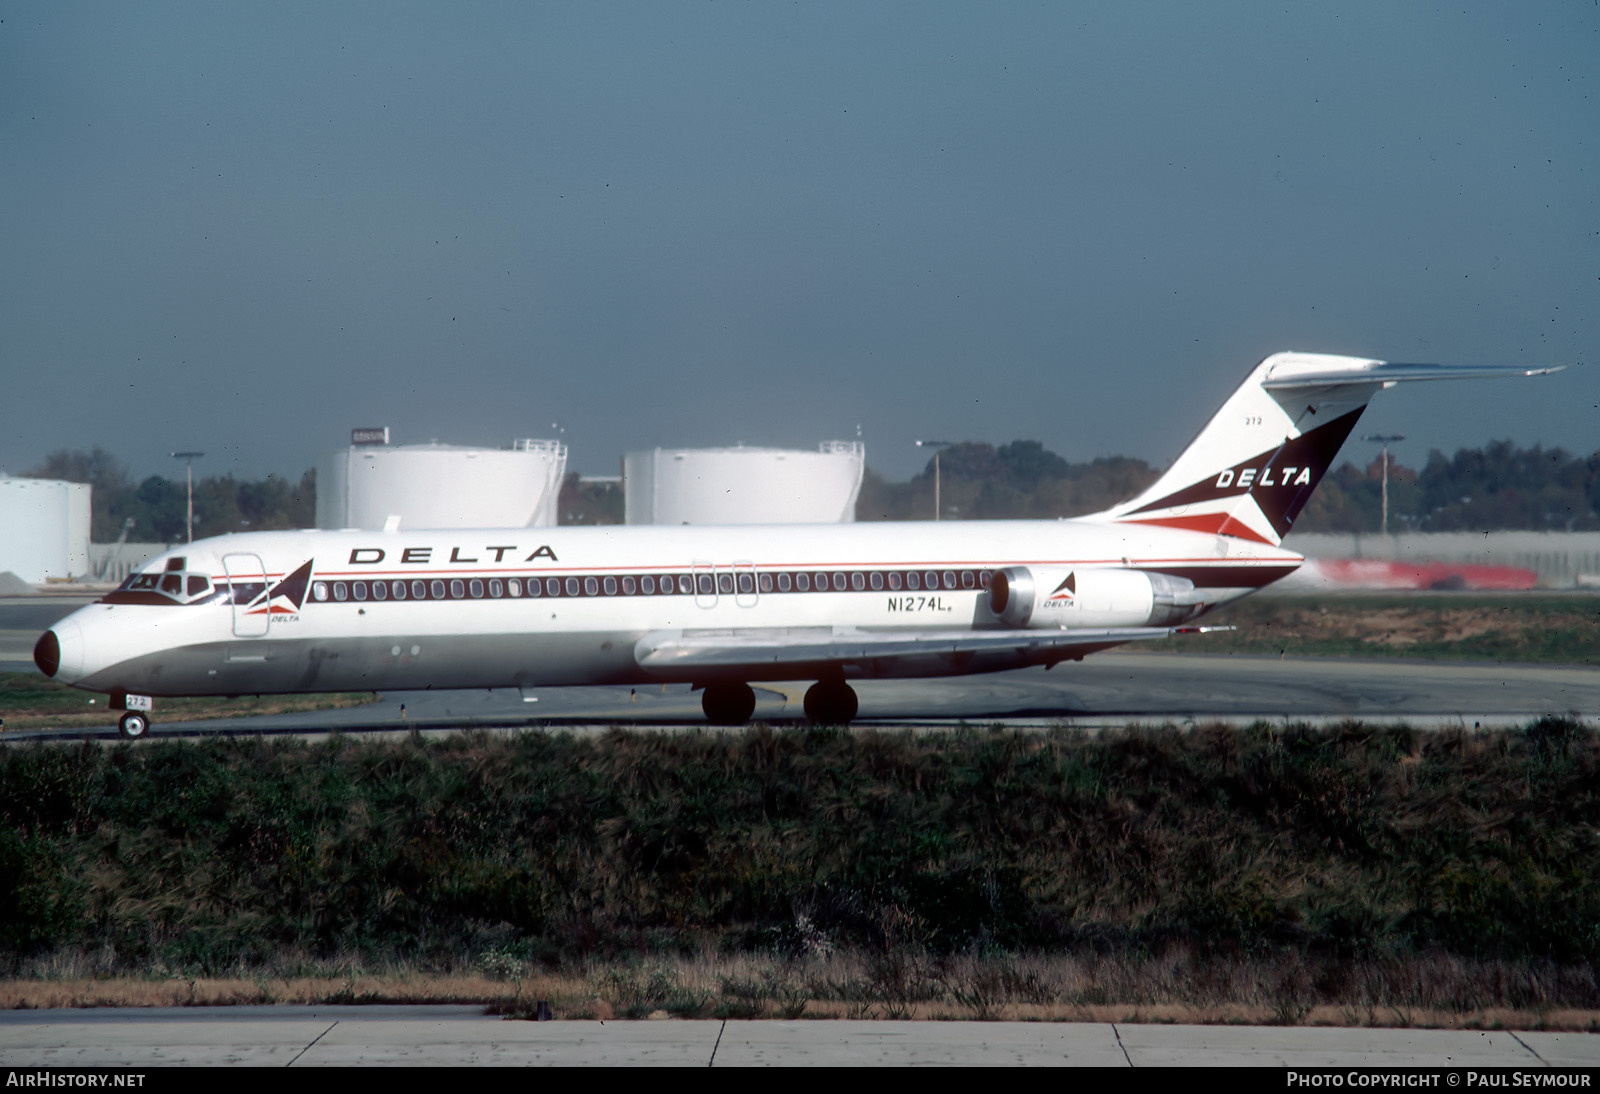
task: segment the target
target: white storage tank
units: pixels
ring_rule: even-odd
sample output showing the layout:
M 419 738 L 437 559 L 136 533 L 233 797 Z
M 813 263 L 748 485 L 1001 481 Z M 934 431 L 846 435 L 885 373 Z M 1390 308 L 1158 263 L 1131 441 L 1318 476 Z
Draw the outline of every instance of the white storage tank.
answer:
M 63 581 L 84 576 L 89 572 L 89 550 L 91 519 L 91 485 L 53 480 L 0 477 L 0 572 L 8 571 L 29 582 Z
M 554 525 L 567 452 L 563 442 L 542 440 L 518 440 L 508 449 L 490 449 L 436 444 L 396 445 L 356 444 L 327 454 L 318 466 L 316 518 L 318 528 L 382 530 L 397 518 L 399 529 L 498 528 Z
M 816 452 L 764 448 L 662 449 L 629 453 L 624 460 L 625 520 L 630 524 L 852 523 L 864 472 L 864 446 L 858 442 L 824 442 Z

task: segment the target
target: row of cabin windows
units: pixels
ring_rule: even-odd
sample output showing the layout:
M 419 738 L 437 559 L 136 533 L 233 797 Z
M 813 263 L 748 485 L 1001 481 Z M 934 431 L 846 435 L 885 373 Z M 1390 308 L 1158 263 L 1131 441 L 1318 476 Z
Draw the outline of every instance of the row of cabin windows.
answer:
M 789 571 L 757 574 L 749 570 L 630 576 L 586 576 L 471 579 L 430 579 L 313 582 L 312 595 L 318 601 L 446 600 L 453 599 L 684 595 L 708 596 L 763 593 L 871 591 L 923 591 L 988 589 L 992 570 L 963 570 L 825 571 Z

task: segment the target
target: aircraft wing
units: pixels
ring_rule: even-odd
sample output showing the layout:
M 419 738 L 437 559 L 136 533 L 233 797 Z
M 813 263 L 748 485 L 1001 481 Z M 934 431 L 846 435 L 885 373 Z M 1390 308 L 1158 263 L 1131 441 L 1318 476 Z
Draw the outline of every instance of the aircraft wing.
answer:
M 1231 628 L 1181 626 L 1062 630 L 1034 629 L 982 630 L 868 631 L 851 628 L 819 628 L 659 631 L 647 634 L 635 644 L 635 658 L 643 669 L 677 676 L 703 672 L 712 676 L 749 675 L 755 679 L 778 670 L 810 671 L 822 667 L 842 669 L 848 677 L 882 677 L 923 674 L 931 669 L 946 673 L 994 667 L 996 662 L 1023 664 L 1054 663 L 1125 643 Z

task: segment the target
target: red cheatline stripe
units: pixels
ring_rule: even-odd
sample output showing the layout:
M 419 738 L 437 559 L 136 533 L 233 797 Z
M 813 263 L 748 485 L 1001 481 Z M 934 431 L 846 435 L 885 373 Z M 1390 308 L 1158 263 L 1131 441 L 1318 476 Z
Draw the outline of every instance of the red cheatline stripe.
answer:
M 1162 518 L 1144 518 L 1126 522 L 1162 526 L 1251 540 L 1272 546 L 1272 542 L 1226 512 L 1200 515 Z

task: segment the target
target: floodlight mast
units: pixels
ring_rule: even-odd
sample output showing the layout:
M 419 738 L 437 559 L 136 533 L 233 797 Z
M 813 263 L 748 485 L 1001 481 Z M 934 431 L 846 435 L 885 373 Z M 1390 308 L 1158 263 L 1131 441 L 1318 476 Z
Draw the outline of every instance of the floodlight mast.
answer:
M 1389 469 L 1388 446 L 1393 443 L 1397 443 L 1405 439 L 1405 435 L 1391 435 L 1375 434 L 1366 436 L 1365 440 L 1372 443 L 1380 443 L 1382 447 L 1381 535 L 1388 538 L 1388 519 L 1389 497 L 1388 485 Z
M 182 451 L 171 453 L 172 458 L 186 460 L 187 496 L 186 527 L 187 542 L 192 543 L 193 539 L 193 486 L 192 465 L 194 460 L 203 457 L 206 453 L 199 451 Z
M 956 442 L 952 442 L 940 440 L 917 440 L 913 443 L 919 447 L 930 447 L 934 449 L 935 482 L 934 515 L 934 521 L 941 520 L 940 479 L 940 465 L 939 460 L 940 452 L 943 448 L 955 446 Z

